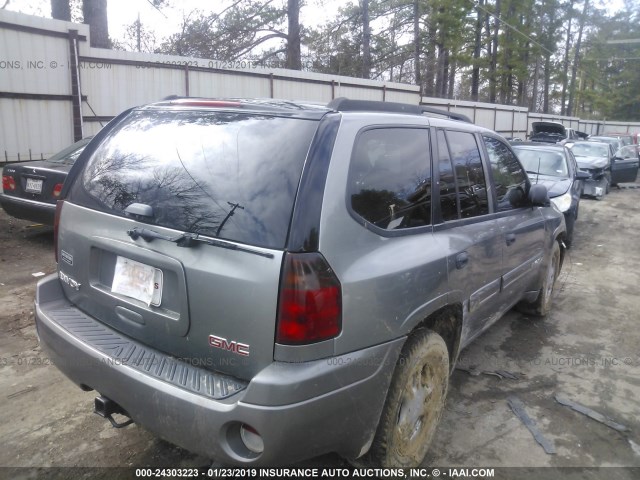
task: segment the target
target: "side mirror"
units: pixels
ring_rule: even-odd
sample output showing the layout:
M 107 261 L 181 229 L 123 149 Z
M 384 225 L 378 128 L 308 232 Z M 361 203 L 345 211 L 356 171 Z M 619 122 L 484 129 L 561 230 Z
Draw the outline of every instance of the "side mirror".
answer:
M 578 171 L 576 174 L 575 178 L 578 180 L 587 180 L 591 177 L 589 173 L 588 172 Z
M 532 206 L 549 206 L 550 203 L 548 193 L 546 186 L 539 184 L 535 184 L 530 187 L 529 194 L 529 199 Z

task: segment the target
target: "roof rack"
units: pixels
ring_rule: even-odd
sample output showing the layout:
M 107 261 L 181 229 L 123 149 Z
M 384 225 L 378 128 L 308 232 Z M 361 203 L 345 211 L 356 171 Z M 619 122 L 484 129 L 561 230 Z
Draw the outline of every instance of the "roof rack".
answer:
M 450 119 L 455 120 L 462 121 L 468 123 L 473 123 L 470 118 L 463 114 L 452 112 L 445 110 L 431 107 L 421 106 L 417 106 L 422 110 L 423 114 L 428 114 L 430 113 L 436 115 L 440 115 Z
M 399 113 L 421 115 L 429 114 L 469 123 L 473 123 L 467 116 L 442 109 L 433 108 L 420 105 L 416 105 L 393 102 L 387 102 L 363 100 L 354 100 L 343 97 L 339 97 L 330 102 L 327 107 L 337 111 L 367 111 L 382 112 Z

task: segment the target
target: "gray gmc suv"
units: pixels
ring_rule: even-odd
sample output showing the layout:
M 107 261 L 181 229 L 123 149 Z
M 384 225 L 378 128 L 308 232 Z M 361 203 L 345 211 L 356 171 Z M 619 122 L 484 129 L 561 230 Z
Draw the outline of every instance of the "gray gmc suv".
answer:
M 549 203 L 545 186 L 533 185 L 505 139 L 458 116 L 413 105 L 337 99 L 325 107 L 270 100 L 218 100 L 178 98 L 125 111 L 93 138 L 71 170 L 57 206 L 55 229 L 58 272 L 37 284 L 36 321 L 41 344 L 58 368 L 84 390 L 96 390 L 95 411 L 119 427 L 134 421 L 169 441 L 223 463 L 249 466 L 283 464 L 330 452 L 384 466 L 414 466 L 423 461 L 444 406 L 449 376 L 461 349 L 515 305 L 540 316 L 549 312 L 554 284 L 563 261 L 564 216 Z

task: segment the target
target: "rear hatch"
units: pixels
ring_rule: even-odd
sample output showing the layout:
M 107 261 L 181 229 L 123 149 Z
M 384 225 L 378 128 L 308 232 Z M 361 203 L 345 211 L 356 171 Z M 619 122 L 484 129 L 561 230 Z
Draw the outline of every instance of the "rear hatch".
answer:
M 147 108 L 133 111 L 112 129 L 76 171 L 60 216 L 58 244 L 59 272 L 67 297 L 87 314 L 137 340 L 197 366 L 248 378 L 273 361 L 273 352 L 280 272 L 294 201 L 303 166 L 319 119 L 295 118 L 284 115 L 204 109 Z

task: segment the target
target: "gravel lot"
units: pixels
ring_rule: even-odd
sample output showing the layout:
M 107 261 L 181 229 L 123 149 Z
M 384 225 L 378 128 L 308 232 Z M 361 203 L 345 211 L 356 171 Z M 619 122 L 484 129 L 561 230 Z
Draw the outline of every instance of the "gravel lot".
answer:
M 435 438 L 427 464 L 454 467 L 548 466 L 559 467 L 640 466 L 640 300 L 637 293 L 640 286 L 640 185 L 629 184 L 615 190 L 603 201 L 582 199 L 573 248 L 569 251 L 558 285 L 552 314 L 544 320 L 529 318 L 513 311 L 505 316 L 461 354 L 459 369 L 452 375 L 446 411 Z M 108 422 L 92 413 L 94 392 L 82 392 L 54 368 L 40 350 L 34 326 L 33 303 L 37 272 L 54 273 L 52 230 L 29 226 L 28 222 L 13 219 L 0 210 L 0 374 L 0 467 L 81 467 L 104 466 L 139 467 L 204 467 L 210 462 L 161 440 L 135 425 L 122 430 L 113 429 Z M 506 399 L 514 395 L 519 398 L 543 435 L 555 444 L 556 454 L 547 454 L 509 407 Z M 554 393 L 562 394 L 627 426 L 630 431 L 619 432 L 555 402 Z M 347 464 L 333 454 L 306 462 L 304 466 L 343 467 Z M 26 477 L 55 476 L 50 471 L 19 470 L 11 473 Z M 637 478 L 638 471 L 617 470 L 615 478 Z M 130 470 L 109 472 L 108 478 L 125 478 L 133 476 Z M 505 370 L 516 378 L 499 378 L 495 370 Z

